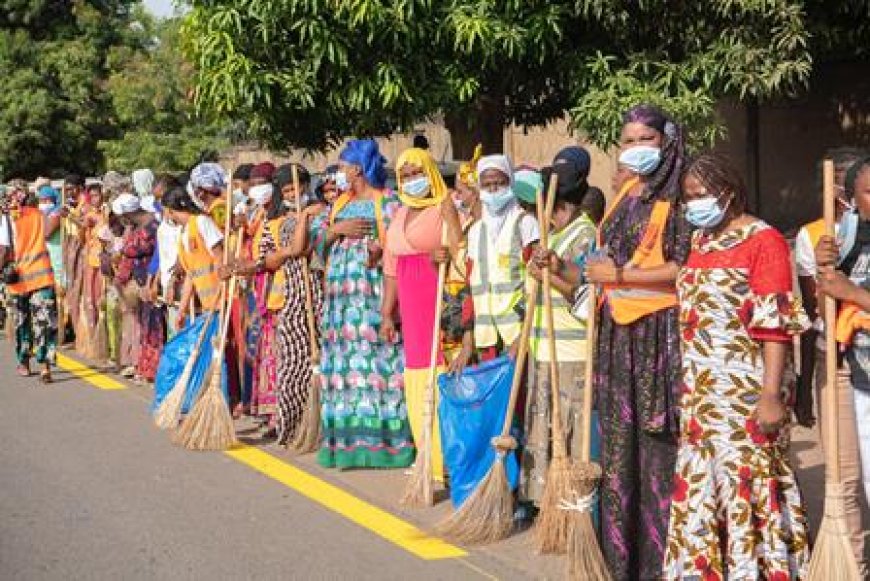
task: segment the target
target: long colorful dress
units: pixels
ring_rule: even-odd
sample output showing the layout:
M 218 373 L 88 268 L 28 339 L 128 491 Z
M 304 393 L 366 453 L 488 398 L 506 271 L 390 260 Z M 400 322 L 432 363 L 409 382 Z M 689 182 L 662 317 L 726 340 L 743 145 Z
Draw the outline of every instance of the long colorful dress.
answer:
M 602 550 L 615 580 L 660 578 L 665 547 L 678 432 L 678 401 L 681 369 L 677 307 L 661 310 L 628 325 L 616 324 L 608 303 L 601 308 L 594 383 L 599 415 L 603 477 L 601 501 Z M 601 226 L 602 241 L 617 265 L 625 265 L 633 255 L 649 222 L 655 198 L 646 196 L 625 198 Z M 664 259 L 683 264 L 688 254 L 691 240 L 689 227 L 681 213 L 672 209 L 663 234 Z
M 384 263 L 384 274 L 396 278 L 404 351 L 404 386 L 405 398 L 414 441 L 419 443 L 424 427 L 426 393 L 428 389 L 433 330 L 438 292 L 438 270 L 431 262 L 430 253 L 441 245 L 441 232 L 443 224 L 439 205 L 423 209 L 412 221 L 408 221 L 409 209 L 403 206 L 397 212 L 387 234 L 387 244 Z M 437 415 L 437 386 L 433 389 L 432 466 L 433 477 L 439 481 L 443 481 L 443 461 Z M 437 374 L 445 370 L 443 354 L 439 349 Z
M 285 282 L 283 291 L 286 298 L 283 308 L 277 316 L 275 343 L 277 350 L 277 363 L 278 437 L 279 444 L 286 444 L 294 437 L 304 412 L 308 405 L 309 387 L 312 377 L 311 345 L 307 318 L 306 289 L 301 258 L 290 258 L 283 264 Z M 323 301 L 323 264 L 315 258 L 309 266 L 309 286 L 312 294 L 311 303 L 315 324 L 315 334 L 322 313 Z M 289 215 L 280 229 L 281 247 L 292 246 L 297 224 L 296 215 Z M 263 238 L 271 237 L 271 232 L 267 231 Z M 315 340 L 319 341 L 319 333 Z
M 119 359 L 122 367 L 131 366 L 135 368 L 139 363 L 140 355 L 143 348 L 156 348 L 156 346 L 143 343 L 143 330 L 141 317 L 142 303 L 138 294 L 140 288 L 147 284 L 149 264 L 156 247 L 156 234 L 159 222 L 152 219 L 146 226 L 136 228 L 125 236 L 115 279 L 118 287 L 124 291 L 120 301 L 121 321 L 121 331 Z
M 258 338 L 256 350 L 251 407 L 251 414 L 268 421 L 269 426 L 274 426 L 277 412 L 276 379 L 277 362 L 275 347 L 275 335 L 276 313 L 268 308 L 268 297 L 273 279 L 273 273 L 263 270 L 254 276 L 254 291 L 258 324 Z M 254 254 L 260 260 L 276 250 L 275 242 L 269 233 L 268 223 L 264 218 L 259 235 L 255 237 Z
M 781 341 L 791 346 L 791 337 L 809 327 L 809 321 L 793 294 L 789 248 L 780 233 L 759 220 L 712 239 L 699 233 L 694 237 L 692 253 L 678 280 L 682 336 L 684 381 L 681 403 L 681 439 L 676 468 L 664 575 L 669 579 L 804 579 L 809 558 L 806 516 L 797 482 L 788 457 L 789 433 L 787 427 L 769 435 L 762 432 L 753 416 L 762 388 L 764 369 L 761 341 Z M 794 374 L 786 372 L 782 396 L 791 405 L 794 395 Z
M 379 339 L 383 285 L 383 275 L 381 267 L 368 268 L 368 239 L 339 239 L 326 250 L 321 239 L 329 219 L 326 213 L 312 221 L 311 232 L 321 233 L 318 249 L 327 257 L 324 310 L 321 323 L 322 341 L 322 418 L 324 438 L 317 459 L 322 466 L 343 468 L 362 467 L 395 468 L 410 466 L 415 455 L 403 390 L 403 365 L 401 340 L 388 344 Z M 377 223 L 373 200 L 351 200 L 337 212 L 336 221 L 361 218 Z M 386 229 L 399 204 L 394 195 L 384 195 L 381 201 L 381 211 Z

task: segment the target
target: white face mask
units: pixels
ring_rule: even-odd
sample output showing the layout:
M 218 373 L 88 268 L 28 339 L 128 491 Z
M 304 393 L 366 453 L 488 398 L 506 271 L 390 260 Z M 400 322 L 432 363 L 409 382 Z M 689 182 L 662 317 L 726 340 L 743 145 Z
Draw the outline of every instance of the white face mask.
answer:
M 43 214 L 47 214 L 50 212 L 54 209 L 54 204 L 50 202 L 46 202 L 48 203 L 40 203 L 38 204 L 38 208 Z

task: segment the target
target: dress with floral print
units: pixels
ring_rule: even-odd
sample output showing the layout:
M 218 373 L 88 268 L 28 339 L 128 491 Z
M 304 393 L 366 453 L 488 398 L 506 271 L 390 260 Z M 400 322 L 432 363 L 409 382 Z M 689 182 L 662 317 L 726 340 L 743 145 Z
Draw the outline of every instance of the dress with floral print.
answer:
M 726 579 L 782 581 L 805 578 L 809 557 L 806 515 L 797 482 L 787 454 L 789 434 L 785 427 L 772 434 L 763 434 L 753 416 L 762 388 L 764 370 L 762 341 L 791 341 L 791 336 L 809 327 L 808 319 L 793 295 L 789 247 L 779 232 L 760 221 L 755 221 L 714 238 L 696 232 L 689 259 L 678 278 L 683 366 L 683 382 L 681 400 L 681 437 L 677 460 L 664 571 L 666 579 L 722 580 Z M 786 373 L 782 393 L 790 405 L 793 391 L 793 374 Z

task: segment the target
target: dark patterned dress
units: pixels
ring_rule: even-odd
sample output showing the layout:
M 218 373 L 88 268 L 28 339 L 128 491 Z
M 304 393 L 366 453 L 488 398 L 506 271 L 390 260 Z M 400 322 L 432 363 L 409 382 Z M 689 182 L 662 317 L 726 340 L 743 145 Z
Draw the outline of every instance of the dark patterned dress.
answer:
M 284 263 L 285 283 L 284 293 L 286 297 L 284 306 L 277 316 L 275 336 L 275 345 L 277 349 L 277 368 L 278 438 L 280 444 L 286 444 L 294 437 L 304 412 L 308 405 L 309 385 L 312 380 L 313 370 L 307 316 L 303 263 L 302 258 L 291 258 Z M 316 333 L 322 310 L 322 266 L 315 264 L 309 266 L 310 285 Z M 280 247 L 292 246 L 297 221 L 296 216 L 291 214 L 282 222 Z M 271 231 L 265 229 L 263 237 L 271 239 Z
M 613 320 L 609 306 L 606 302 L 601 311 L 595 370 L 595 390 L 600 423 L 602 479 L 601 496 L 602 549 L 615 580 L 659 579 L 661 575 L 668 526 L 669 508 L 677 447 L 679 390 L 681 368 L 678 311 L 676 307 L 656 312 L 628 325 L 620 325 Z M 602 242 L 617 266 L 625 265 L 632 257 L 648 224 L 655 198 L 646 194 L 638 197 L 625 197 L 601 226 Z M 691 230 L 680 211 L 672 207 L 663 236 L 664 260 L 684 263 L 690 250 Z

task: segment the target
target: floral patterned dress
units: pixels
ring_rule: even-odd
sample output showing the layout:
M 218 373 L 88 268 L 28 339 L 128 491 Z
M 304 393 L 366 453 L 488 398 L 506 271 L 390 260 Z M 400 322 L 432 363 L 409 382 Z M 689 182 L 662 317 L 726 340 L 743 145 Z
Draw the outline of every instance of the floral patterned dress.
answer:
M 681 438 L 677 461 L 664 571 L 666 579 L 741 580 L 784 580 L 804 578 L 809 559 L 806 516 L 797 482 L 787 455 L 789 436 L 787 427 L 772 434 L 763 434 L 753 416 L 762 388 L 764 368 L 761 341 L 791 341 L 791 336 L 810 326 L 799 302 L 793 296 L 790 256 L 787 244 L 779 232 L 758 220 L 714 238 L 696 232 L 690 257 L 678 278 L 684 378 L 681 401 Z M 786 372 L 782 394 L 790 404 L 793 396 L 793 375 Z

